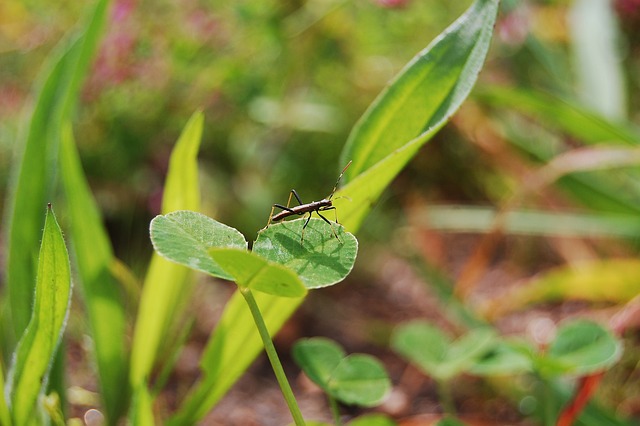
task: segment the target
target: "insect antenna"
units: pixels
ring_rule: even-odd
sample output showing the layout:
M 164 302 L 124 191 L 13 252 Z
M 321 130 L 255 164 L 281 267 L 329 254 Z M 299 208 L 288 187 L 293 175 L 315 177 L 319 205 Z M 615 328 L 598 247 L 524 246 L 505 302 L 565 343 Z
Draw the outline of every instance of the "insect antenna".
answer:
M 343 176 L 345 172 L 351 164 L 352 162 L 352 160 L 350 160 L 344 168 L 338 177 L 335 185 L 331 193 L 327 198 L 327 200 L 331 200 L 333 196 L 336 191 L 340 181 Z

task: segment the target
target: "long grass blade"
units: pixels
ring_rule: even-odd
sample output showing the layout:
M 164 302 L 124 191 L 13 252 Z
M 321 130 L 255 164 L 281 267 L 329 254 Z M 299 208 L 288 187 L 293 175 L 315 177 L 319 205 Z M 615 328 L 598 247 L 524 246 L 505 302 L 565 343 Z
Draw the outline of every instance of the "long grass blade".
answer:
M 193 274 L 190 269 L 166 260 L 154 252 L 145 280 L 135 327 L 132 348 L 132 361 L 129 380 L 136 393 L 133 417 L 142 424 L 152 424 L 153 418 L 149 385 L 150 376 L 156 363 L 158 354 L 161 349 L 172 353 L 171 345 L 180 344 L 180 333 L 176 328 L 179 324 L 193 287 Z M 191 118 L 185 127 L 172 153 L 163 196 L 162 214 L 178 210 L 200 210 L 200 195 L 197 158 L 203 129 L 204 117 L 201 112 L 197 112 Z
M 119 285 L 110 272 L 111 264 L 115 261 L 111 245 L 98 208 L 85 177 L 72 133 L 71 126 L 68 122 L 63 131 L 60 154 L 60 166 L 64 190 L 68 203 L 71 241 L 73 246 L 89 321 L 89 327 L 92 333 L 96 360 L 104 404 L 108 421 L 114 424 L 126 409 L 127 399 L 127 352 L 124 339 L 126 330 L 125 306 Z
M 640 142 L 640 130 L 626 123 L 613 123 L 570 100 L 560 98 L 549 93 L 535 92 L 515 88 L 497 87 L 485 87 L 477 92 L 478 99 L 493 106 L 514 110 L 537 119 L 541 124 L 569 135 L 587 145 L 626 145 L 637 146 Z M 558 183 L 566 192 L 585 205 L 595 210 L 624 214 L 640 215 L 640 187 L 638 183 L 640 175 L 637 169 L 632 169 L 600 172 L 578 173 L 563 177 Z M 540 149 L 536 141 L 527 141 L 515 128 L 511 131 L 508 139 L 517 143 L 518 147 L 542 162 L 546 162 L 559 153 Z
M 13 325 L 15 336 L 20 336 L 27 325 L 32 302 L 37 258 L 37 251 L 33 248 L 38 246 L 40 236 L 38 230 L 42 229 L 41 208 L 53 192 L 60 126 L 69 116 L 77 98 L 78 91 L 97 46 L 97 42 L 105 20 L 108 0 L 99 0 L 82 35 L 74 39 L 67 38 L 61 42 L 41 76 L 36 103 L 23 140 L 16 145 L 20 151 L 16 156 L 13 184 L 9 196 L 7 212 L 9 224 L 8 248 L 6 276 Z
M 38 398 L 43 394 L 47 383 L 50 369 L 66 323 L 71 293 L 71 287 L 69 257 L 61 231 L 50 205 L 46 216 L 39 255 L 37 276 L 32 314 L 28 325 L 18 344 L 9 376 L 5 394 L 10 395 L 12 422 L 17 425 L 38 424 L 39 409 L 37 405 Z
M 504 221 L 503 230 L 506 234 L 560 237 L 602 238 L 611 237 L 640 237 L 640 224 L 634 215 L 612 215 L 585 213 L 551 212 L 535 210 L 515 210 L 507 213 Z M 446 205 L 442 205 L 412 212 L 413 219 L 418 223 L 433 229 L 454 232 L 476 232 L 483 233 L 491 231 L 497 214 L 496 210 L 488 207 L 477 207 Z
M 477 0 L 465 13 L 407 65 L 386 90 L 381 93 L 353 129 L 341 156 L 343 164 L 352 159 L 352 164 L 345 174 L 346 186 L 335 195 L 335 204 L 340 211 L 341 222 L 349 230 L 356 230 L 384 189 L 416 153 L 448 120 L 460 106 L 471 90 L 482 66 L 491 41 L 498 5 L 498 0 Z

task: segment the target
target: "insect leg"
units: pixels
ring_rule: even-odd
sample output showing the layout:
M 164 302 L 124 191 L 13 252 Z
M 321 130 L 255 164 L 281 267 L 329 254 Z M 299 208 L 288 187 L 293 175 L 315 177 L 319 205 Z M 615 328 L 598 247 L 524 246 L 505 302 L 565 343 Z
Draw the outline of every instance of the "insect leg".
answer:
M 330 206 L 332 207 L 328 207 L 320 208 L 319 211 L 324 211 L 333 210 L 335 215 L 335 223 L 338 224 L 339 224 L 337 216 L 337 208 L 334 206 Z
M 332 223 L 325 217 L 319 212 L 321 211 L 334 210 L 335 212 L 336 208 L 334 207 L 329 207 L 325 208 L 316 210 L 317 215 L 320 217 L 327 223 L 330 225 L 333 235 L 337 238 L 340 243 L 342 243 L 342 241 L 337 234 L 334 228 Z M 336 219 L 336 224 L 338 223 Z
M 304 204 L 301 200 L 301 199 L 295 189 L 292 189 L 290 193 L 289 199 L 289 203 L 287 205 L 288 207 L 291 200 L 291 195 L 295 196 L 296 199 L 299 203 L 299 205 L 303 205 Z
M 301 239 L 300 243 L 301 245 L 303 244 L 304 234 L 306 228 L 311 218 L 312 214 L 312 212 L 309 212 L 309 215 L 302 228 L 301 235 Z

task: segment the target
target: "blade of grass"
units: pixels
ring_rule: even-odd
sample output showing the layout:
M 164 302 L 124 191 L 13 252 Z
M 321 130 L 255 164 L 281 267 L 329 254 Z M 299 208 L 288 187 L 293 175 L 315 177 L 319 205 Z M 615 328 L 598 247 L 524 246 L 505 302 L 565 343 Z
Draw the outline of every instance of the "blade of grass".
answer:
M 636 216 L 628 215 L 612 215 L 580 213 L 551 212 L 532 210 L 516 210 L 506 213 L 503 230 L 507 234 L 573 237 L 635 237 L 640 236 L 640 225 Z M 443 206 L 432 206 L 423 210 L 417 210 L 412 213 L 418 224 L 422 223 L 429 228 L 454 232 L 490 232 L 497 213 L 495 209 L 487 207 L 442 205 Z
M 571 101 L 557 97 L 552 94 L 505 87 L 486 87 L 476 92 L 478 99 L 490 105 L 515 111 L 535 118 L 545 125 L 560 131 L 588 145 L 621 144 L 638 145 L 640 141 L 640 130 L 626 123 L 613 123 Z M 602 172 L 578 173 L 563 177 L 558 182 L 559 186 L 579 201 L 595 210 L 634 215 L 640 214 L 640 189 L 637 184 L 640 177 L 637 170 L 621 170 Z M 517 126 L 512 126 L 507 139 L 516 142 L 519 148 L 523 149 L 541 162 L 548 162 L 555 153 L 538 149 L 536 140 L 528 141 L 528 135 L 521 135 Z
M 127 351 L 125 347 L 126 321 L 124 303 L 120 287 L 111 273 L 111 265 L 114 261 L 113 251 L 97 205 L 86 180 L 73 137 L 70 122 L 63 129 L 61 140 L 60 163 L 61 174 L 64 190 L 68 203 L 71 239 L 77 264 L 94 345 L 102 396 L 108 421 L 112 424 L 125 412 L 128 396 L 126 383 L 127 367 Z
M 42 219 L 40 215 L 40 206 L 44 205 L 55 184 L 55 170 L 60 124 L 68 118 L 76 101 L 79 89 L 97 46 L 98 39 L 104 24 L 108 0 L 99 0 L 82 35 L 74 40 L 68 37 L 60 43 L 41 76 L 36 103 L 23 142 L 16 144 L 22 151 L 16 154 L 13 184 L 9 194 L 7 214 L 9 223 L 6 278 L 13 325 L 15 336 L 20 336 L 27 325 L 33 296 L 37 254 L 34 248 L 38 246 L 40 236 L 38 230 L 42 229 Z
M 155 423 L 153 415 L 153 399 L 148 387 L 143 383 L 138 388 L 134 389 L 130 410 L 129 420 L 133 426 L 153 426 Z
M 191 293 L 193 274 L 189 269 L 162 258 L 154 252 L 144 283 L 134 333 L 130 381 L 134 389 L 139 388 L 148 379 L 155 362 L 162 341 L 175 342 L 170 331 L 172 324 L 181 323 L 175 320 L 183 310 L 185 302 Z M 163 198 L 162 212 L 165 214 L 173 211 L 186 209 L 197 211 L 200 206 L 200 193 L 198 181 L 198 173 L 197 156 L 202 133 L 204 118 L 202 112 L 197 112 L 191 118 L 185 127 L 172 153 Z
M 4 374 L 4 364 L 0 361 L 0 424 L 8 426 L 11 426 L 11 419 L 4 391 L 5 387 Z
M 552 302 L 564 300 L 579 300 L 595 302 L 607 302 L 620 303 L 627 302 L 640 293 L 640 284 L 636 278 L 640 272 L 640 262 L 636 259 L 611 259 L 585 262 L 575 265 L 558 267 L 540 274 L 522 283 L 514 290 L 502 296 L 499 301 L 491 301 L 484 307 L 483 312 L 486 316 L 490 316 L 492 320 L 518 310 L 527 305 L 542 302 Z
M 624 119 L 626 115 L 626 96 L 627 90 L 624 83 L 622 65 L 624 58 L 619 44 L 620 31 L 616 17 L 613 4 L 605 0 L 596 1 L 590 0 L 578 0 L 573 2 L 570 11 L 568 20 L 571 37 L 571 45 L 576 65 L 574 69 L 577 75 L 579 95 L 586 105 L 613 119 Z
M 498 8 L 498 0 L 477 0 L 465 13 L 422 52 L 413 59 L 391 84 L 373 103 L 354 128 L 341 155 L 342 164 L 353 159 L 351 167 L 345 173 L 346 186 L 337 193 L 335 199 L 342 223 L 350 230 L 356 229 L 384 189 L 414 155 L 447 121 L 462 103 L 475 83 L 489 47 Z
M 576 102 L 558 97 L 550 93 L 540 92 L 510 87 L 485 86 L 474 92 L 474 96 L 483 102 L 493 106 L 508 108 L 537 118 L 543 123 L 562 131 L 587 144 L 618 142 L 633 145 L 640 143 L 640 131 L 636 128 L 624 123 L 612 123 L 596 113 L 581 106 Z
M 71 287 L 69 258 L 62 233 L 56 221 L 53 211 L 49 205 L 46 216 L 40 249 L 34 299 L 34 304 L 30 321 L 17 347 L 9 376 L 6 395 L 10 395 L 11 403 L 11 414 L 14 425 L 27 425 L 36 423 L 39 409 L 36 404 L 39 396 L 43 393 L 47 383 L 49 373 L 57 347 L 60 342 L 65 325 L 70 303 Z

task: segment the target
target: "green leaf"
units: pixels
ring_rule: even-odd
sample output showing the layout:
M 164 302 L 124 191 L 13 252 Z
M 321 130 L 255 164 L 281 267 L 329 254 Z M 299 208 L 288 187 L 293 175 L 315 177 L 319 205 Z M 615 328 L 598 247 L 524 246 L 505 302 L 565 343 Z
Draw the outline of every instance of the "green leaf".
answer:
M 253 246 L 253 252 L 269 260 L 283 265 L 297 273 L 307 288 L 312 289 L 330 286 L 342 281 L 351 271 L 355 262 L 358 246 L 357 240 L 352 234 L 345 232 L 343 226 L 336 224 L 330 225 L 318 218 L 312 218 L 304 230 L 304 239 L 301 243 L 303 229 L 306 219 L 298 219 L 271 225 L 259 232 L 258 236 Z M 338 239 L 333 235 L 332 228 L 336 232 Z
M 485 58 L 490 43 L 498 7 L 498 0 L 477 0 L 466 12 L 423 51 L 419 53 L 378 97 L 355 126 L 341 155 L 341 165 L 353 160 L 351 167 L 345 172 L 345 178 L 349 183 L 334 198 L 339 209 L 342 222 L 350 230 L 356 229 L 384 189 L 418 150 L 425 143 L 443 126 L 468 95 L 476 80 Z
M 556 337 L 544 355 L 539 361 L 538 368 L 546 375 L 566 374 L 579 375 L 586 375 L 607 369 L 618 361 L 622 353 L 621 343 L 607 330 L 598 324 L 590 321 L 579 320 L 564 325 L 558 329 Z
M 50 369 L 66 323 L 71 293 L 71 286 L 69 258 L 62 234 L 50 206 L 47 211 L 40 250 L 33 308 L 29 324 L 17 346 L 9 376 L 8 391 L 11 402 L 11 412 L 13 423 L 17 425 L 37 424 L 39 408 L 37 406 L 38 397 L 43 394 L 47 383 Z
M 317 384 L 331 396 L 347 404 L 354 404 L 367 407 L 378 405 L 384 398 L 392 386 L 383 365 L 374 357 L 363 354 L 354 354 L 346 356 L 342 348 L 333 341 L 323 338 L 311 338 L 298 341 L 294 346 L 292 354 L 296 362 L 305 372 L 309 378 Z
M 391 387 L 390 381 L 382 363 L 372 356 L 364 354 L 352 354 L 343 359 L 333 372 L 328 383 L 329 393 L 334 397 L 344 403 L 368 407 L 376 406 L 382 402 L 388 393 Z
M 162 256 L 174 262 L 217 277 L 229 280 L 233 280 L 232 276 L 223 270 L 209 255 L 208 250 L 214 247 L 247 249 L 247 243 L 243 235 L 235 229 L 199 213 L 191 211 L 177 211 L 164 215 L 156 216 L 151 222 L 151 239 L 155 250 Z
M 254 253 L 239 249 L 211 248 L 208 252 L 215 262 L 224 270 L 231 275 L 238 286 L 282 297 L 301 297 L 305 295 L 307 290 L 295 273 L 282 265 L 270 262 Z
M 483 376 L 491 376 L 520 374 L 533 371 L 534 350 L 528 342 L 503 340 L 498 342 L 493 349 L 488 352 L 481 358 L 475 361 L 470 370 L 471 374 Z
M 346 355 L 345 351 L 335 342 L 329 339 L 316 337 L 298 340 L 294 345 L 292 349 L 292 355 L 296 363 L 305 373 L 310 379 L 328 393 L 328 383 L 332 373 L 337 367 Z
M 612 141 L 616 141 L 635 146 L 640 140 L 640 132 L 636 129 L 627 125 L 608 121 L 601 116 L 581 106 L 573 100 L 561 98 L 549 93 L 533 91 L 519 88 L 499 86 L 484 86 L 474 93 L 479 99 L 494 106 L 503 107 L 533 116 L 546 125 L 556 128 L 588 144 L 608 143 Z
M 172 328 L 182 322 L 176 320 L 184 311 L 193 287 L 193 274 L 190 269 L 167 260 L 154 252 L 145 278 L 136 321 L 132 346 L 130 378 L 133 388 L 137 388 L 150 373 L 162 344 L 174 344 Z M 198 168 L 197 157 L 201 139 L 204 120 L 203 113 L 197 112 L 190 118 L 172 152 L 164 188 L 162 213 L 166 214 L 177 210 L 188 210 L 197 211 L 200 207 L 200 192 L 198 180 Z
M 436 426 L 466 426 L 464 425 L 466 424 L 459 420 L 454 417 L 448 416 L 447 416 L 437 422 Z
M 129 413 L 129 421 L 132 426 L 153 426 L 155 423 L 153 412 L 153 398 L 147 386 L 143 383 L 134 390 Z
M 81 285 L 93 342 L 95 346 L 95 355 L 100 381 L 101 393 L 105 406 L 106 415 L 110 422 L 116 422 L 126 409 L 128 398 L 127 383 L 128 354 L 125 346 L 126 324 L 125 304 L 118 283 L 111 274 L 111 266 L 115 260 L 111 244 L 100 213 L 84 174 L 69 122 L 63 129 L 59 156 L 61 175 L 69 212 L 70 234 L 80 277 L 79 281 Z
M 37 99 L 24 138 L 15 145 L 21 151 L 16 156 L 15 167 L 13 171 L 15 185 L 11 188 L 9 202 L 6 211 L 9 223 L 6 277 L 13 325 L 16 336 L 20 336 L 26 327 L 31 309 L 36 272 L 37 252 L 42 226 L 41 208 L 53 194 L 56 173 L 55 169 L 61 125 L 69 119 L 76 101 L 79 88 L 86 74 L 92 58 L 97 48 L 99 39 L 106 17 L 108 0 L 99 0 L 83 32 L 78 38 L 66 37 L 51 55 L 40 77 Z
M 436 327 L 423 321 L 416 321 L 400 326 L 392 336 L 392 345 L 393 349 L 422 370 L 426 374 L 440 381 L 445 381 L 468 371 L 473 366 L 475 362 L 488 352 L 495 343 L 495 332 L 488 328 L 480 328 L 472 330 L 453 342 L 446 334 Z
M 4 366 L 0 357 L 0 424 L 8 426 L 11 426 L 11 419 L 9 409 L 7 404 L 7 400 L 5 398 L 5 391 Z
M 359 417 L 352 421 L 347 424 L 350 426 L 395 426 L 399 425 L 396 422 L 385 415 L 381 414 L 368 414 Z
M 640 139 L 640 132 L 635 128 L 624 123 L 613 123 L 579 105 L 574 101 L 561 98 L 545 93 L 506 87 L 486 87 L 477 92 L 478 98 L 489 104 L 532 116 L 545 126 L 554 128 L 586 144 L 609 144 L 616 142 L 637 146 Z M 560 179 L 558 183 L 564 190 L 591 209 L 640 216 L 640 191 L 637 185 L 639 176 L 636 168 L 623 170 L 608 170 L 604 172 L 575 173 Z M 522 133 L 518 126 L 514 126 L 507 140 L 519 141 L 518 146 L 542 162 L 549 161 L 554 153 L 539 149 L 540 138 L 535 138 L 531 141 L 526 141 L 531 135 Z
M 635 215 L 611 215 L 600 213 L 575 213 L 551 212 L 538 210 L 513 210 L 506 213 L 502 230 L 506 233 L 520 235 L 583 237 L 597 238 L 602 237 L 635 237 L 640 236 L 640 224 Z M 452 205 L 443 205 L 439 206 L 430 206 L 421 210 L 417 209 L 412 212 L 414 218 L 433 229 L 457 232 L 489 232 L 494 224 L 496 213 L 495 209 L 487 207 Z

